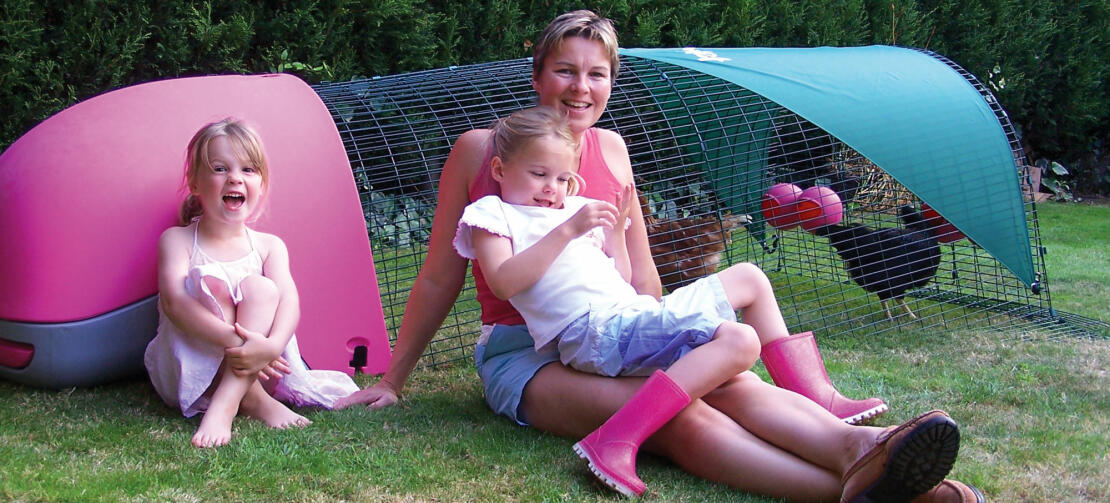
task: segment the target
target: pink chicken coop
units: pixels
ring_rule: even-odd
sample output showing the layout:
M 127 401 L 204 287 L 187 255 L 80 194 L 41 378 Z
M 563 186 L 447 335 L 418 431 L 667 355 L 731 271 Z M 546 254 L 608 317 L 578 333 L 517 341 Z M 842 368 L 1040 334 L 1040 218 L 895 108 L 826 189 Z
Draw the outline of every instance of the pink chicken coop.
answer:
M 0 155 L 0 332 L 0 377 L 46 388 L 93 385 L 141 372 L 143 348 L 154 335 L 157 323 L 156 243 L 161 231 L 174 224 L 183 193 L 182 184 L 185 147 L 192 134 L 204 124 L 230 116 L 243 119 L 256 128 L 263 139 L 273 175 L 267 211 L 253 227 L 282 236 L 290 251 L 292 272 L 300 294 L 302 316 L 297 331 L 303 357 L 310 367 L 348 371 L 381 372 L 389 361 L 389 346 L 365 223 L 350 167 L 334 122 L 315 92 L 301 80 L 288 75 L 194 77 L 147 83 L 103 94 L 64 110 L 35 127 Z

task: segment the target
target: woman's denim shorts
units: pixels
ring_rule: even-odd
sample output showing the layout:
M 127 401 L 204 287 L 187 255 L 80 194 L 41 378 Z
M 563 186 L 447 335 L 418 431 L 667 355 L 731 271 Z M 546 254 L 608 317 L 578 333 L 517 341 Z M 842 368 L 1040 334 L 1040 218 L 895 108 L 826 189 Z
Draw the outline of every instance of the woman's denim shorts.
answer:
M 525 325 L 487 325 L 482 327 L 482 336 L 475 348 L 475 361 L 479 375 L 484 385 L 486 401 L 493 411 L 506 416 L 524 426 L 528 425 L 519 408 L 525 386 L 544 365 L 559 361 L 559 353 L 554 349 L 538 352 L 534 348 L 534 342 Z

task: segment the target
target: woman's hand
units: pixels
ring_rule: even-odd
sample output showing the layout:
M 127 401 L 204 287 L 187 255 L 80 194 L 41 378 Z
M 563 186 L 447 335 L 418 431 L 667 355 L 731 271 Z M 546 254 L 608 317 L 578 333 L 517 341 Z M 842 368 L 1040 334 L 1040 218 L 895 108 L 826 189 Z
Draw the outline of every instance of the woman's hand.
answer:
M 234 325 L 236 333 L 243 341 L 242 345 L 225 349 L 225 358 L 235 374 L 239 376 L 246 376 L 257 374 L 264 380 L 273 377 L 280 377 L 282 372 L 288 373 L 290 369 L 287 361 L 280 357 L 282 348 L 276 348 L 272 340 L 260 333 L 248 330 L 237 323 Z
M 374 385 L 357 391 L 346 397 L 341 398 L 335 402 L 334 409 L 343 409 L 358 404 L 364 404 L 370 410 L 378 409 L 393 405 L 397 403 L 400 395 L 393 385 L 383 379 Z

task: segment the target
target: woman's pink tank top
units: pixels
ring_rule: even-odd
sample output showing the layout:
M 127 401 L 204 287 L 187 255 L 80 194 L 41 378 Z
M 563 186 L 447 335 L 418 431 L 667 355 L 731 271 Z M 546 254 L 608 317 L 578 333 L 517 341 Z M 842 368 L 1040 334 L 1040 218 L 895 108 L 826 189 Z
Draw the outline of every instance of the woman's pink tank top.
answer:
M 596 128 L 590 128 L 585 132 L 580 160 L 579 174 L 585 181 L 586 189 L 578 195 L 610 202 L 615 204 L 620 190 L 620 184 L 607 165 L 604 159 Z M 481 319 L 483 324 L 524 324 L 524 320 L 508 301 L 498 299 L 490 290 L 476 261 L 472 261 L 472 267 L 477 293 L 477 298 L 482 309 Z M 490 175 L 490 161 L 493 152 L 488 150 L 481 167 L 469 191 L 469 198 L 471 202 L 487 195 L 500 195 L 500 186 Z

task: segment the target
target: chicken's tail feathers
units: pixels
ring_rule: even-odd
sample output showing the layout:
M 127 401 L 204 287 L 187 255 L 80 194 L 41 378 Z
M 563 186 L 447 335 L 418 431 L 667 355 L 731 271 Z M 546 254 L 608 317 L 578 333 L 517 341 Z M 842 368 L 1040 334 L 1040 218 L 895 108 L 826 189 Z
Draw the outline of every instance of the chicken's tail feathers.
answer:
M 745 227 L 753 221 L 752 217 L 747 214 L 742 214 L 736 215 L 729 213 L 722 216 L 722 227 L 727 231 Z
M 657 223 L 657 219 L 652 215 L 647 197 L 644 192 L 637 189 L 637 194 L 643 216 L 646 224 L 651 225 Z
M 817 227 L 811 231 L 814 234 L 823 237 L 828 237 L 836 235 L 846 230 L 846 227 L 836 224 L 828 225 Z
M 930 226 L 928 222 L 924 217 L 921 212 L 911 205 L 904 205 L 899 208 L 899 214 L 900 218 L 906 227 L 912 230 L 918 231 L 923 230 L 929 230 Z

